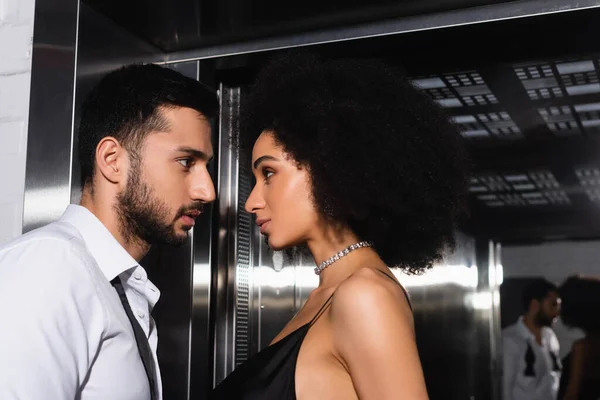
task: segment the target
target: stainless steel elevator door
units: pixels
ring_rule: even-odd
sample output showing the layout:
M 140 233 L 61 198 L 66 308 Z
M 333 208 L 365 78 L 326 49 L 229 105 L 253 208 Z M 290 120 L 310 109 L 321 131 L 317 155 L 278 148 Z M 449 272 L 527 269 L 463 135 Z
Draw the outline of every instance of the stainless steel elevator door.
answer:
M 245 88 L 221 84 L 219 90 L 221 97 L 221 108 L 219 130 L 219 175 L 218 179 L 219 237 L 215 279 L 215 301 L 214 384 L 220 382 L 236 367 L 269 344 L 275 336 L 305 301 L 308 293 L 319 283 L 310 266 L 310 260 L 302 259 L 291 260 L 282 253 L 274 253 L 266 246 L 256 226 L 252 215 L 244 211 L 244 206 L 254 183 L 250 168 L 250 160 L 236 150 L 241 97 Z

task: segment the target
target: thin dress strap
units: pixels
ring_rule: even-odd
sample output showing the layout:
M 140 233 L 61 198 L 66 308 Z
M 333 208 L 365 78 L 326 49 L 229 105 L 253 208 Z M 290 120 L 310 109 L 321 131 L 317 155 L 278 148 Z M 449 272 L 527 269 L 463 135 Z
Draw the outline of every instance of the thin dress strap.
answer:
M 335 293 L 335 290 L 324 303 L 322 306 L 309 323 L 308 325 L 311 326 L 315 323 L 326 310 L 327 308 L 331 303 L 332 298 Z
M 378 269 L 376 269 L 376 270 L 391 280 L 397 285 L 400 287 L 406 298 L 408 302 L 408 304 L 411 310 L 413 309 L 412 307 L 412 303 L 409 295 L 405 288 L 395 279 L 390 276 L 386 273 Z

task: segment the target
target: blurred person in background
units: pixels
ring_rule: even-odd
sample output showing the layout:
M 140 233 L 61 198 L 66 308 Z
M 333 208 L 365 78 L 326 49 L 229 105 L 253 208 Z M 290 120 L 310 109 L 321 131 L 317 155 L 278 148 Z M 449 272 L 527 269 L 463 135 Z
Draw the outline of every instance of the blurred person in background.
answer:
M 555 400 L 557 396 L 561 371 L 561 365 L 559 355 L 559 342 L 552 328 L 553 323 L 559 315 L 561 302 L 558 289 L 555 285 L 541 278 L 533 281 L 525 288 L 522 299 L 525 313 L 515 323 L 505 328 L 502 333 L 503 347 L 503 400 Z
M 600 279 L 575 276 L 566 280 L 560 288 L 560 293 L 562 300 L 561 318 L 566 326 L 582 329 L 585 333 L 584 337 L 574 342 L 569 352 L 563 361 L 564 368 L 560 383 L 558 400 L 600 400 Z

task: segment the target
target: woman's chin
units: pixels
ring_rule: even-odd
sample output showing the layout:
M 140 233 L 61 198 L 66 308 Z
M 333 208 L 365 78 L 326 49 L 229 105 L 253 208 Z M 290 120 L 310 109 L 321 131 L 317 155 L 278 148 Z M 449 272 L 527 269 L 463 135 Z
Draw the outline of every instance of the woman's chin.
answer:
M 272 242 L 272 241 L 267 238 L 265 238 L 265 241 L 270 249 L 274 251 L 281 251 L 286 249 L 287 248 L 286 246 L 282 246 Z
M 273 238 L 273 236 L 269 235 L 262 235 L 264 236 L 264 240 L 267 245 L 271 250 L 276 251 L 282 251 L 293 246 L 287 243 L 283 243 Z

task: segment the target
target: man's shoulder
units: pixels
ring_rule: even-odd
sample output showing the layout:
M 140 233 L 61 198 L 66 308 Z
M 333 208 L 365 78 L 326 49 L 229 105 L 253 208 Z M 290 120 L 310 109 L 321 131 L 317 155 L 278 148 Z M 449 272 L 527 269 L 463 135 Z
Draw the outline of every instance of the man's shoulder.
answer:
M 85 263 L 94 261 L 87 249 L 84 242 L 77 229 L 67 223 L 56 221 L 26 233 L 0 247 L 0 269 L 16 265 L 23 265 L 35 263 L 41 263 L 45 269 L 51 271 L 55 267 L 68 268 L 69 264 Z
M 552 347 L 557 347 L 559 344 L 558 338 L 555 332 L 551 327 L 545 327 L 547 326 L 543 327 L 542 327 L 541 331 L 542 333 L 542 337 L 545 338 Z
M 511 335 L 518 332 L 518 322 L 515 322 L 515 323 L 508 325 L 504 328 L 502 330 L 502 335 Z
M 502 331 L 502 337 L 504 344 L 508 343 L 516 345 L 525 341 L 521 333 L 517 322 L 516 322 L 506 327 Z

